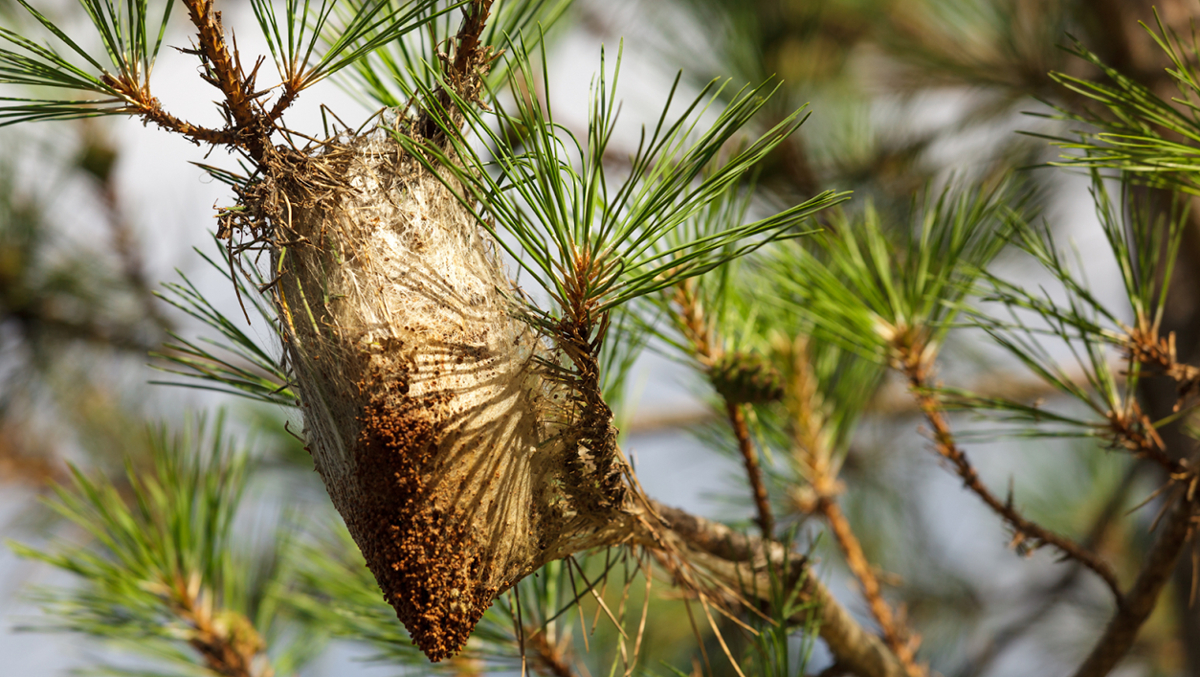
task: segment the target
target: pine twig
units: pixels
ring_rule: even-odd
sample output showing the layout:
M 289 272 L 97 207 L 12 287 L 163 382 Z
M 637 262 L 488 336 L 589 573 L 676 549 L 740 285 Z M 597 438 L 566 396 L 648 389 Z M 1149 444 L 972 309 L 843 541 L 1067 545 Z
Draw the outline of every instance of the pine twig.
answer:
M 674 300 L 680 311 L 676 319 L 696 358 L 704 368 L 711 369 L 720 359 L 723 353 L 715 329 L 705 314 L 699 299 L 695 280 L 688 279 L 676 287 Z M 757 513 L 756 521 L 765 538 L 773 538 L 775 521 L 758 456 L 741 405 L 722 395 L 728 420 L 734 433 L 752 491 Z
M 240 614 L 223 609 L 221 618 L 214 617 L 212 606 L 204 602 L 193 588 L 181 579 L 174 586 L 172 607 L 177 616 L 193 629 L 187 643 L 202 656 L 205 667 L 221 677 L 273 677 L 273 669 L 258 658 L 265 655 L 265 643 L 249 620 Z
M 1079 579 L 1084 570 L 1083 565 L 1076 560 L 1069 569 L 1053 583 L 1041 589 L 1033 597 L 1040 600 L 1033 609 L 996 631 L 989 633 L 990 639 L 986 645 L 972 657 L 958 673 L 959 677 L 977 677 L 986 674 L 996 659 L 1009 647 L 1035 627 L 1050 611 L 1060 604 Z M 1118 487 L 1108 498 L 1104 506 L 1093 522 L 1082 545 L 1090 549 L 1100 543 L 1116 519 L 1122 515 L 1122 509 L 1139 474 L 1152 466 L 1144 464 L 1134 464 L 1129 468 Z
M 446 83 L 459 98 L 469 101 L 475 99 L 482 82 L 482 76 L 491 63 L 492 57 L 489 48 L 481 47 L 481 38 L 489 17 L 493 0 L 473 0 L 463 8 L 463 21 L 453 40 L 454 48 L 454 60 L 447 64 Z M 419 135 L 428 139 L 440 139 L 445 133 L 427 110 L 419 118 L 415 126 Z M 433 107 L 444 110 L 452 110 L 450 93 L 440 85 L 434 93 Z
M 1196 482 L 1194 478 L 1184 495 L 1179 497 L 1162 526 L 1162 530 L 1147 556 L 1146 562 L 1129 592 L 1118 603 L 1116 612 L 1091 653 L 1075 673 L 1075 677 L 1104 677 L 1130 649 L 1140 628 L 1154 609 L 1160 592 L 1171 577 L 1178 556 L 1192 531 L 1198 504 L 1195 487 Z
M 1179 384 L 1179 401 L 1175 407 L 1176 412 L 1188 396 L 1200 393 L 1200 368 L 1181 362 L 1177 358 L 1176 342 L 1175 332 L 1170 332 L 1167 337 L 1159 337 L 1156 329 L 1146 329 L 1140 327 L 1129 330 L 1126 349 L 1131 361 L 1156 369 Z
M 757 512 L 756 520 L 765 538 L 774 538 L 774 518 L 757 453 L 753 443 L 742 406 L 726 400 L 726 412 L 735 435 L 751 488 Z
M 256 162 L 263 162 L 270 144 L 265 131 L 266 121 L 253 105 L 257 95 L 253 92 L 253 73 L 247 77 L 241 68 L 237 53 L 230 53 L 221 21 L 221 14 L 213 9 L 213 0 L 183 0 L 192 23 L 198 30 L 198 46 L 196 52 L 204 61 L 207 71 L 204 79 L 219 89 L 225 97 L 224 108 L 234 128 L 233 133 L 237 141 L 245 145 L 247 151 Z
M 804 508 L 822 516 L 829 526 L 851 572 L 857 580 L 861 591 L 888 647 L 893 651 L 910 677 L 923 677 L 928 671 L 916 662 L 915 653 L 920 636 L 911 636 L 904 622 L 895 616 L 891 607 L 883 597 L 882 589 L 873 567 L 866 557 L 860 542 L 840 508 L 837 497 L 842 489 L 831 462 L 831 453 L 825 428 L 825 421 L 818 395 L 817 381 L 812 369 L 806 341 L 796 340 L 788 351 L 792 375 L 788 387 L 788 401 L 793 429 L 793 453 L 815 495 L 815 501 Z
M 920 638 L 910 636 L 903 622 L 894 615 L 891 606 L 884 600 L 878 579 L 847 519 L 834 498 L 818 500 L 818 511 L 829 525 L 852 573 L 858 581 L 864 597 L 867 601 L 872 615 L 880 625 L 880 630 L 885 642 L 900 661 L 908 677 L 922 677 L 928 674 L 926 669 L 915 660 L 915 650 Z
M 1013 544 L 1018 544 L 1028 539 L 1053 546 L 1067 556 L 1080 562 L 1096 573 L 1109 587 L 1120 606 L 1123 596 L 1115 574 L 1107 563 L 1069 538 L 1056 533 L 1022 516 L 1011 503 L 1011 499 L 1002 502 L 984 484 L 963 450 L 959 448 L 940 402 L 929 391 L 931 366 L 919 341 L 917 346 L 894 345 L 900 368 L 909 382 L 910 390 L 931 428 L 935 450 L 950 463 L 967 488 L 975 494 L 1015 530 Z
M 103 79 L 110 86 L 118 91 L 129 105 L 129 113 L 141 118 L 145 122 L 151 122 L 166 131 L 178 134 L 197 144 L 225 145 L 229 146 L 238 144 L 237 132 L 232 129 L 215 129 L 193 124 L 175 116 L 165 110 L 158 99 L 154 97 L 143 87 L 126 79 L 106 75 Z

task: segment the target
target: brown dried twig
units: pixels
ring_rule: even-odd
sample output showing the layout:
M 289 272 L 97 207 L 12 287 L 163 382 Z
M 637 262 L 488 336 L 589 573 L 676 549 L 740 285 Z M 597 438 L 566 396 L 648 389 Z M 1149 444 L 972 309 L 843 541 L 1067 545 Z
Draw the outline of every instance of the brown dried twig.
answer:
M 152 96 L 146 87 L 130 81 L 124 78 L 105 75 L 103 79 L 105 83 L 117 90 L 127 103 L 128 112 L 169 132 L 177 133 L 195 143 L 232 146 L 238 144 L 238 135 L 234 129 L 215 129 L 192 124 L 173 115 L 165 110 L 158 99 Z
M 864 597 L 867 601 L 872 615 L 879 624 L 884 640 L 903 665 L 906 673 L 911 677 L 920 677 L 928 674 L 927 669 L 916 661 L 915 652 L 920 643 L 920 635 L 913 635 L 884 599 L 879 581 L 858 540 L 835 499 L 828 497 L 818 501 L 817 510 L 828 523 L 852 573 L 858 581 Z
M 1179 361 L 1177 357 L 1175 332 L 1171 332 L 1165 337 L 1159 337 L 1157 329 L 1152 327 L 1146 327 L 1144 322 L 1140 322 L 1138 327 L 1129 330 L 1125 345 L 1126 351 L 1130 360 L 1157 371 L 1177 382 L 1179 399 L 1174 408 L 1177 412 L 1187 398 L 1200 394 L 1200 368 Z
M 756 521 L 765 537 L 772 538 L 774 533 L 774 519 L 757 453 L 753 443 L 743 410 L 743 406 L 726 400 L 726 413 L 736 438 L 750 484 L 757 513 Z
M 985 486 L 963 450 L 959 448 L 940 402 L 930 391 L 932 366 L 930 357 L 919 341 L 914 345 L 897 342 L 894 346 L 897 366 L 908 380 L 912 394 L 930 426 L 935 450 L 950 463 L 952 468 L 963 481 L 964 485 L 1007 522 L 1014 530 L 1012 545 L 1036 548 L 1043 544 L 1051 545 L 1067 556 L 1080 562 L 1100 576 L 1108 586 L 1120 605 L 1122 598 L 1121 588 L 1110 565 L 1069 538 L 1054 532 L 1022 516 L 1012 504 L 1012 498 L 1002 501 Z
M 827 522 L 851 572 L 859 582 L 860 589 L 888 647 L 894 652 L 910 677 L 920 677 L 927 674 L 926 668 L 916 662 L 915 653 L 921 638 L 912 634 L 883 597 L 880 583 L 837 499 L 842 490 L 833 461 L 815 376 L 812 372 L 806 341 L 801 340 L 786 348 L 790 372 L 786 401 L 789 407 L 793 440 L 793 454 L 815 496 L 804 508 L 806 512 L 818 513 Z

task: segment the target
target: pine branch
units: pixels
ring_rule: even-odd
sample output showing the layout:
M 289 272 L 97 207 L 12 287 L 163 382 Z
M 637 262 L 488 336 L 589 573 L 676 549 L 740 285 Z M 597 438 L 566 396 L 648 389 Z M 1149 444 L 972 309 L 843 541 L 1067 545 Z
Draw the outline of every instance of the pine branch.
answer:
M 279 629 L 281 621 L 269 612 L 274 595 L 283 589 L 280 570 L 272 565 L 289 541 L 286 537 L 268 539 L 270 546 L 253 552 L 234 546 L 233 522 L 246 486 L 249 467 L 245 453 L 232 449 L 224 438 L 220 420 L 208 436 L 202 423 L 175 436 L 162 432 L 151 436 L 152 463 L 146 468 L 127 463 L 127 481 L 119 484 L 107 478 L 91 479 L 72 467 L 73 487 L 55 486 L 57 497 L 49 506 L 92 537 L 84 547 L 57 545 L 47 551 L 13 543 L 16 554 L 39 560 L 81 579 L 82 586 L 40 592 L 46 610 L 54 619 L 37 629 L 67 631 L 129 643 L 145 655 L 193 670 L 199 665 L 222 677 L 272 677 L 273 669 L 267 656 L 265 635 Z
M 1159 337 L 1157 327 L 1146 327 L 1144 322 L 1139 322 L 1139 326 L 1132 328 L 1128 333 L 1126 350 L 1131 361 L 1152 369 L 1176 381 L 1178 385 L 1178 397 L 1174 409 L 1177 413 L 1188 399 L 1200 393 L 1200 368 L 1181 361 L 1177 357 L 1175 332 L 1170 332 L 1167 337 Z M 1179 469 L 1167 468 L 1177 473 Z
M 216 129 L 195 125 L 175 116 L 164 109 L 158 99 L 152 96 L 146 86 L 130 81 L 123 77 L 114 77 L 105 75 L 103 80 L 127 101 L 128 113 L 153 123 L 165 131 L 179 134 L 197 144 L 205 144 L 231 146 L 238 144 L 238 136 L 235 130 L 227 128 Z
M 220 610 L 220 616 L 215 616 L 211 605 L 197 595 L 198 590 L 194 589 L 182 579 L 173 584 L 171 608 L 178 617 L 192 629 L 187 643 L 199 653 L 208 669 L 222 677 L 273 677 L 274 671 L 260 657 L 267 646 L 250 621 L 244 615 L 226 610 Z
M 894 346 L 898 367 L 908 380 L 911 391 L 926 419 L 933 428 L 934 448 L 943 458 L 947 459 L 966 487 L 1014 528 L 1013 545 L 1020 545 L 1032 538 L 1034 547 L 1044 544 L 1052 545 L 1065 555 L 1079 561 L 1097 574 L 1108 586 L 1120 605 L 1122 593 L 1114 572 L 1108 564 L 1070 539 L 1047 529 L 1025 518 L 1013 507 L 1011 497 L 1006 501 L 1001 501 L 983 483 L 963 450 L 959 448 L 939 400 L 930 392 L 932 367 L 925 346 L 900 343 Z
M 835 499 L 822 497 L 818 502 L 817 510 L 825 519 L 846 559 L 847 565 L 857 580 L 873 616 L 879 624 L 884 640 L 903 665 L 906 673 L 911 677 L 918 677 L 928 674 L 927 669 L 915 661 L 915 652 L 919 642 L 919 636 L 910 635 L 902 620 L 895 616 L 891 608 L 883 598 L 879 581 L 848 521 Z
M 742 405 L 725 399 L 726 413 L 736 438 L 752 491 L 754 501 L 758 514 L 757 521 L 765 538 L 773 538 L 775 523 L 756 449 L 753 444 Z
M 911 635 L 903 620 L 897 617 L 885 599 L 874 567 L 867 559 L 860 542 L 840 508 L 837 497 L 843 489 L 834 466 L 829 442 L 833 437 L 826 428 L 827 419 L 818 392 L 818 380 L 814 372 L 808 339 L 798 339 L 783 351 L 791 373 L 787 386 L 788 424 L 792 429 L 793 455 L 805 480 L 815 495 L 815 501 L 804 507 L 805 512 L 815 512 L 824 518 L 845 558 L 847 565 L 856 579 L 872 615 L 878 623 L 884 640 L 903 665 L 909 677 L 920 677 L 927 674 L 927 669 L 915 661 L 915 653 L 920 641 L 919 635 Z
M 979 677 L 987 673 L 996 660 L 1011 646 L 1031 631 L 1064 600 L 1075 587 L 1085 569 L 1081 562 L 1076 561 L 1052 584 L 1045 586 L 1029 596 L 1031 600 L 1039 600 L 1028 611 L 999 629 L 988 632 L 988 641 L 982 649 L 973 654 L 956 674 L 960 677 Z M 1093 548 L 1103 540 L 1117 519 L 1125 513 L 1124 506 L 1134 485 L 1140 474 L 1152 466 L 1144 464 L 1132 464 L 1117 487 L 1107 498 L 1103 508 L 1094 519 L 1082 544 L 1088 548 Z
M 1177 497 L 1157 539 L 1147 555 L 1144 565 L 1133 586 L 1123 598 L 1118 598 L 1117 611 L 1091 653 L 1075 673 L 1075 677 L 1102 677 L 1108 674 L 1131 648 L 1139 630 L 1156 606 L 1159 594 L 1170 578 L 1179 554 L 1192 532 L 1198 505 L 1196 493 L 1190 488 Z
M 206 68 L 204 79 L 221 91 L 225 98 L 222 106 L 234 128 L 238 140 L 245 145 L 247 151 L 256 162 L 263 163 L 269 143 L 266 121 L 253 104 L 260 94 L 253 92 L 254 78 L 258 67 L 248 76 L 243 72 L 239 56 L 231 53 L 225 39 L 220 13 L 213 10 L 213 0 L 182 0 L 188 10 L 190 20 L 197 29 L 199 42 L 196 52 L 202 59 Z
M 827 644 L 837 663 L 850 672 L 863 677 L 903 677 L 906 673 L 903 665 L 881 640 L 861 627 L 820 581 L 810 573 L 807 561 L 799 556 L 791 556 L 778 542 L 742 535 L 726 526 L 653 501 L 653 509 L 670 523 L 670 533 L 679 538 L 699 563 L 707 567 L 732 585 L 750 589 L 746 592 L 764 599 L 771 585 L 764 570 L 768 561 L 779 571 L 786 562 L 788 568 L 781 573 L 788 587 L 799 583 L 803 599 L 814 603 L 819 618 L 818 631 Z M 751 586 L 747 585 L 747 566 L 760 573 Z M 803 622 L 805 618 L 794 618 L 793 622 Z

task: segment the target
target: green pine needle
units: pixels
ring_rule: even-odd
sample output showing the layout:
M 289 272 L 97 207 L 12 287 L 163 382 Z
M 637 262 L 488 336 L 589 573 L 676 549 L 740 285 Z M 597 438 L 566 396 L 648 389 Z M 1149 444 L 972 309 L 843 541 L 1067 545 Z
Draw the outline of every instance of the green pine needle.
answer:
M 961 309 L 964 300 L 992 258 L 1003 248 L 1016 219 L 1006 184 L 994 189 L 978 188 L 967 190 L 950 186 L 936 197 L 926 196 L 916 212 L 912 225 L 885 224 L 881 215 L 870 205 L 856 218 L 841 213 L 832 220 L 829 232 L 814 236 L 811 249 L 790 243 L 780 247 L 770 264 L 772 273 L 785 283 L 780 299 L 786 308 L 807 321 L 814 336 L 885 364 L 891 357 L 892 343 L 906 335 L 921 337 L 926 345 L 939 346 Z
M 87 50 L 47 17 L 23 0 L 17 0 L 28 14 L 86 65 L 79 65 L 50 45 L 43 46 L 11 29 L 0 27 L 0 41 L 12 45 L 12 49 L 0 48 L 0 83 L 41 88 L 64 89 L 99 95 L 100 99 L 74 98 L 56 99 L 32 97 L 0 97 L 0 126 L 29 121 L 76 118 L 127 113 L 126 101 L 114 84 L 119 81 L 142 87 L 148 83 L 175 0 L 164 2 L 161 14 L 151 12 L 147 0 L 78 0 L 90 19 L 103 51 L 103 55 Z
M 297 93 L 348 66 L 359 63 L 376 50 L 391 43 L 404 40 L 406 35 L 424 27 L 439 17 L 467 4 L 467 0 L 444 5 L 440 0 L 419 0 L 407 2 L 396 2 L 392 0 L 353 0 L 346 2 L 331 0 L 287 0 L 279 11 L 272 0 L 251 0 L 252 7 L 282 80 Z
M 255 651 L 265 647 L 237 629 L 243 627 L 267 640 L 276 639 L 293 667 L 304 653 L 282 648 L 290 642 L 277 635 L 284 625 L 275 611 L 285 572 L 279 565 L 291 541 L 287 534 L 270 534 L 257 542 L 271 544 L 251 550 L 240 545 L 234 526 L 251 468 L 246 452 L 236 449 L 226 438 L 222 418 L 211 429 L 202 421 L 177 433 L 152 429 L 150 467 L 128 465 L 124 479 L 91 478 L 78 468 L 71 468 L 73 486 L 56 488 L 50 506 L 90 537 L 84 545 L 58 544 L 42 549 L 12 543 L 15 552 L 75 575 L 82 583 L 67 589 L 42 589 L 36 597 L 48 611 L 47 621 L 27 629 L 80 633 L 125 646 L 147 657 L 193 670 L 207 664 L 193 642 L 210 631 Z M 308 632 L 302 643 L 312 648 L 314 637 Z M 112 673 L 130 674 L 112 667 Z
M 1076 94 L 1100 105 L 1101 110 L 1087 109 L 1077 112 L 1057 106 L 1055 119 L 1086 124 L 1088 129 L 1075 131 L 1070 135 L 1035 135 L 1050 139 L 1057 147 L 1078 153 L 1063 156 L 1056 165 L 1125 172 L 1142 184 L 1200 194 L 1200 71 L 1196 67 L 1198 52 L 1195 34 L 1188 46 L 1164 26 L 1156 11 L 1157 32 L 1142 24 L 1173 65 L 1166 70 L 1181 95 L 1166 101 L 1149 88 L 1102 62 L 1100 58 L 1075 39 L 1068 51 L 1104 73 L 1104 81 L 1092 81 L 1061 73 L 1050 73 L 1053 79 Z
M 438 8 L 435 3 L 427 8 L 422 30 L 410 32 L 355 61 L 342 79 L 343 88 L 369 107 L 403 108 L 420 96 L 422 92 L 436 88 L 443 73 L 441 60 L 436 56 L 454 36 L 458 22 L 458 13 L 448 11 L 462 5 Z M 573 0 L 511 0 L 493 5 L 492 14 L 479 40 L 497 55 L 508 49 L 513 41 L 535 46 L 543 39 L 544 33 L 564 15 Z M 485 78 L 485 85 L 493 89 L 501 87 L 505 81 L 511 61 L 501 58 L 493 63 Z M 360 0 L 339 5 L 339 13 L 353 12 L 364 3 Z M 340 36 L 339 31 L 325 30 L 324 44 L 333 44 Z
M 749 175 L 757 163 L 789 137 L 804 119 L 799 110 L 755 139 L 743 134 L 774 89 L 766 84 L 738 92 L 707 128 L 700 121 L 721 95 L 722 86 L 712 82 L 676 118 L 669 115 L 680 80 L 676 79 L 653 131 L 645 132 L 623 180 L 612 186 L 606 165 L 617 113 L 616 80 L 620 59 L 609 81 L 602 53 L 600 74 L 595 82 L 586 138 L 576 138 L 555 121 L 550 107 L 527 94 L 518 94 L 515 106 L 493 96 L 490 114 L 456 98 L 453 103 L 466 119 L 468 127 L 492 149 L 492 159 L 484 162 L 444 110 L 429 111 L 453 146 L 448 153 L 432 143 L 422 143 L 397 135 L 405 149 L 437 171 L 447 170 L 468 190 L 458 197 L 561 308 L 589 304 L 598 314 L 716 268 L 777 239 L 794 236 L 815 213 L 848 198 L 848 193 L 826 192 L 772 216 L 748 223 L 735 223 L 710 236 L 669 244 L 668 236 Z M 528 53 L 515 48 L 507 90 L 526 93 L 548 90 L 548 75 L 544 67 L 539 79 L 530 70 Z M 513 146 L 503 130 L 524 130 L 520 146 Z M 549 323 L 554 313 L 536 309 L 535 313 Z M 436 107 L 431 91 L 421 99 Z
M 185 275 L 179 273 L 183 283 L 165 283 L 166 291 L 157 296 L 218 332 L 220 339 L 188 340 L 175 333 L 170 334 L 172 341 L 165 344 L 162 351 L 151 354 L 166 361 L 171 366 L 155 368 L 195 380 L 188 382 L 155 381 L 151 383 L 211 390 L 284 406 L 296 406 L 297 396 L 291 387 L 286 368 L 279 359 L 243 331 L 236 323 L 213 306 Z M 252 306 L 265 326 L 273 330 L 276 314 L 256 288 L 240 274 L 235 279 L 229 271 L 227 250 L 217 241 L 222 263 L 197 250 L 201 257 L 238 288 L 242 301 Z

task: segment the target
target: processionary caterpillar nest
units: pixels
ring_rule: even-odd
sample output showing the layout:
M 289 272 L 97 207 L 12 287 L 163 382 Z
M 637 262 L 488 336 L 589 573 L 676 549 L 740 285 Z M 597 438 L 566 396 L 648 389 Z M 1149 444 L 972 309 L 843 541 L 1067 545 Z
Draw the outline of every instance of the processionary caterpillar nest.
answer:
M 273 222 L 272 262 L 281 330 L 297 378 L 309 448 L 327 488 L 385 595 L 419 647 L 435 662 L 459 652 L 492 599 L 544 564 L 585 548 L 619 541 L 632 521 L 625 481 L 608 445 L 615 445 L 610 413 L 598 398 L 581 395 L 569 381 L 547 375 L 544 361 L 556 359 L 552 348 L 516 315 L 515 289 L 505 273 L 493 240 L 441 180 L 403 150 L 389 130 L 377 129 L 308 157 L 282 158 L 268 174 L 256 208 Z

